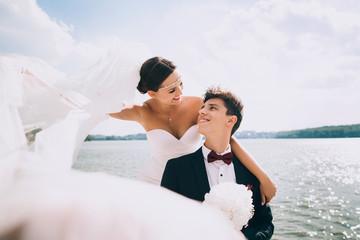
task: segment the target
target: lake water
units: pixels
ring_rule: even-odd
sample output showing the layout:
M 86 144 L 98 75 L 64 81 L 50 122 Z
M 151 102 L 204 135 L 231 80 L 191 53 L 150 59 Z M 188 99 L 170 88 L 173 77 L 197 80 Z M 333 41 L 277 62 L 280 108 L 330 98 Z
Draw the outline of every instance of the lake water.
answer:
M 275 232 L 272 239 L 286 240 L 293 239 L 360 239 L 360 138 L 347 138 L 343 139 L 242 139 L 238 141 L 252 154 L 266 171 L 270 174 L 277 185 L 278 189 L 276 197 L 272 200 L 271 205 L 274 218 Z M 79 156 L 73 167 L 80 170 L 93 172 L 98 171 L 125 177 L 134 178 L 140 174 L 143 167 L 150 155 L 150 149 L 147 141 L 105 141 L 103 142 L 85 142 L 80 151 Z

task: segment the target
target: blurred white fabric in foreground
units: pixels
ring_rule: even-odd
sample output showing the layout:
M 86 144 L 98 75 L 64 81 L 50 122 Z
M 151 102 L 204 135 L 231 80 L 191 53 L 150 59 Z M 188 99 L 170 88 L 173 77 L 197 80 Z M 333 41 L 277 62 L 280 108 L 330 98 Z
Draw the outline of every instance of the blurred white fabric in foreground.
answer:
M 139 240 L 154 239 L 158 240 L 179 239 L 240 239 L 240 232 L 236 231 L 225 217 L 202 206 L 198 203 L 156 186 L 132 180 L 96 173 L 83 173 L 71 169 L 72 162 L 82 142 L 88 133 L 94 126 L 105 118 L 108 111 L 118 111 L 122 109 L 121 101 L 131 98 L 132 92 L 128 90 L 136 88 L 139 58 L 129 58 L 136 52 L 133 45 L 109 53 L 98 64 L 93 66 L 80 77 L 68 76 L 55 70 L 40 60 L 21 56 L 0 57 L 0 122 L 2 129 L 0 136 L 0 240 L 11 239 L 31 240 L 84 239 L 89 240 L 108 239 Z M 27 129 L 43 128 L 41 132 L 36 135 L 35 150 L 31 150 L 27 144 L 23 127 Z M 24 67 L 36 76 L 21 74 Z
M 203 207 L 200 203 L 190 200 L 157 186 L 138 181 L 97 173 L 84 173 L 73 170 L 66 173 L 60 173 L 43 164 L 43 159 L 32 153 L 19 151 L 1 160 L 2 187 L 0 194 L 0 239 L 44 240 L 49 239 L 53 240 L 60 239 L 70 240 L 75 239 L 98 240 L 106 239 L 141 240 L 152 239 L 156 240 L 181 239 L 239 239 L 238 233 L 221 213 Z M 4 181 L 8 187 L 3 186 Z

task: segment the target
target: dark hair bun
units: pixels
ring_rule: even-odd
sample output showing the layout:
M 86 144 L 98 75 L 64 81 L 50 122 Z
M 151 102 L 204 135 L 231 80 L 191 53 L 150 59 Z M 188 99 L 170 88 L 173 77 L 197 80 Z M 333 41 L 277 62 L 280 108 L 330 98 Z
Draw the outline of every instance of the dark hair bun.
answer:
M 145 94 L 147 91 L 147 90 L 143 85 L 143 81 L 141 77 L 140 80 L 138 84 L 137 89 L 141 94 Z
M 159 88 L 162 83 L 176 68 L 176 66 L 170 61 L 166 59 L 159 57 L 154 57 L 145 61 L 142 66 L 140 70 L 140 80 L 138 84 L 137 89 L 140 93 L 144 94 L 149 90 L 154 91 L 158 91 Z

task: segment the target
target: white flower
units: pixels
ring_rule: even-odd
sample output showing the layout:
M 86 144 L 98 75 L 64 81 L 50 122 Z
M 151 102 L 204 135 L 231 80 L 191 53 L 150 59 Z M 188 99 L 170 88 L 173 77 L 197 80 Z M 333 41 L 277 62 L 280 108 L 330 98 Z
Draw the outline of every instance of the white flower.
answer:
M 241 230 L 245 226 L 246 226 L 249 220 L 253 215 L 254 211 L 254 207 L 252 203 L 252 192 L 244 185 L 237 184 L 232 182 L 224 182 L 226 183 L 221 183 L 212 187 L 209 193 L 205 194 L 205 199 L 203 203 L 205 205 L 211 205 L 223 211 L 234 224 L 236 229 Z

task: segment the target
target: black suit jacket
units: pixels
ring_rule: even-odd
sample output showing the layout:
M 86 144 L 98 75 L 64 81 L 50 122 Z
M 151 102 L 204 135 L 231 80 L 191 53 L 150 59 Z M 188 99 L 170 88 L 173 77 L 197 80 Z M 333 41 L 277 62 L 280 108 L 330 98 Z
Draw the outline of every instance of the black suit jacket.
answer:
M 208 179 L 204 162 L 204 157 L 202 153 L 202 147 L 195 152 L 178 158 L 172 159 L 167 162 L 160 186 L 162 186 L 189 198 L 200 201 L 204 201 L 204 197 L 210 190 Z M 253 202 L 255 210 L 254 216 L 249 220 L 248 227 L 242 229 L 242 231 L 249 240 L 256 239 L 270 239 L 273 233 L 274 229 L 272 222 L 272 215 L 271 210 L 268 204 L 262 206 L 259 186 L 259 182 L 255 176 L 243 166 L 234 154 L 233 161 L 237 184 L 251 185 L 253 194 Z

